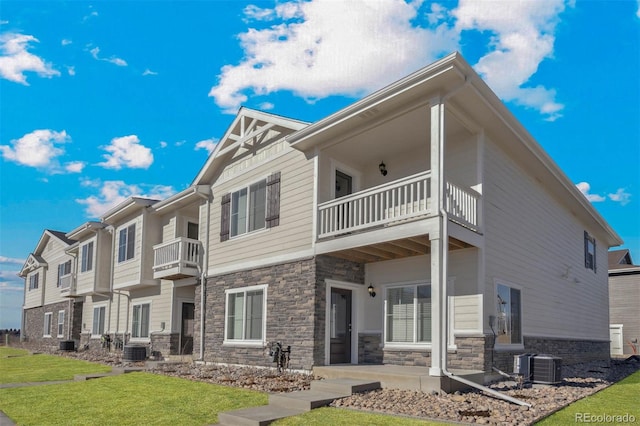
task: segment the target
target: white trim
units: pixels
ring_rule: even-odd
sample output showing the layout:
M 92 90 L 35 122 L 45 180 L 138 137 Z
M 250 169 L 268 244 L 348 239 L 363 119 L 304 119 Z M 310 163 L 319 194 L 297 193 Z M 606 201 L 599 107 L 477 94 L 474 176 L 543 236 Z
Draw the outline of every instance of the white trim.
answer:
M 229 206 L 229 241 L 237 239 L 250 234 L 253 235 L 262 231 L 268 231 L 266 218 L 267 216 L 267 209 L 269 202 L 267 195 L 267 184 L 270 174 L 264 177 L 250 181 L 242 186 L 238 186 L 237 189 L 227 191 L 230 195 Z M 264 226 L 250 231 L 249 228 L 249 222 L 251 206 L 250 203 L 250 190 L 251 186 L 261 183 L 264 180 L 265 188 L 265 200 L 264 209 L 265 215 Z M 232 218 L 233 206 L 233 194 L 243 190 L 246 189 L 246 231 L 240 234 L 232 235 L 231 231 L 233 222 Z
M 90 338 L 94 339 L 99 338 L 101 338 L 102 334 L 94 334 L 93 331 L 93 325 L 95 318 L 95 310 L 104 307 L 105 309 L 105 314 L 103 327 L 104 331 L 106 331 L 107 321 L 106 316 L 107 318 L 107 302 L 102 302 L 100 303 L 94 304 L 92 307 L 92 312 L 91 331 Z
M 262 285 L 245 286 L 247 287 L 225 289 L 225 294 L 224 327 L 224 333 L 223 346 L 238 347 L 265 347 L 266 343 L 267 308 L 267 304 L 268 284 L 260 284 Z M 262 310 L 263 314 L 262 331 L 262 337 L 260 340 L 236 339 L 228 339 L 227 334 L 227 322 L 229 306 L 229 294 L 244 293 L 260 290 L 263 290 L 263 305 Z M 246 309 L 244 313 L 246 315 Z
M 58 316 L 56 324 L 57 337 L 59 338 L 64 337 L 64 326 L 66 318 L 66 311 L 64 310 L 59 310 L 58 312 Z M 60 313 L 62 313 L 62 323 L 60 323 Z M 62 324 L 62 333 L 58 332 L 60 331 L 60 327 Z
M 48 338 L 52 337 L 51 332 L 51 328 L 52 316 L 53 312 L 45 312 L 44 316 L 43 325 L 43 337 L 47 337 Z M 49 332 L 50 333 L 46 333 L 47 327 Z M 47 321 L 47 317 L 49 317 L 49 321 Z
M 351 326 L 351 364 L 358 364 L 358 340 L 359 332 L 358 316 L 360 309 L 360 305 L 362 302 L 362 293 L 365 288 L 364 284 L 360 284 L 344 281 L 329 279 L 325 279 L 325 365 L 330 365 L 330 338 L 331 334 L 330 325 L 330 297 L 332 288 L 338 288 L 352 291 Z

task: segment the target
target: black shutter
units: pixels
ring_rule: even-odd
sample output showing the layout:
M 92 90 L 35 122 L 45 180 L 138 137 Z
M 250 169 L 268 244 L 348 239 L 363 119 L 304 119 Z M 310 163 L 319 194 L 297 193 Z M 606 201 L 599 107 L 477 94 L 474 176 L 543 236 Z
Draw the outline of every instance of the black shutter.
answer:
M 584 260 L 585 268 L 590 268 L 589 259 L 589 254 L 588 245 L 589 241 L 588 240 L 589 236 L 587 232 L 588 231 L 584 231 Z
M 267 208 L 266 227 L 271 228 L 279 225 L 280 209 L 280 192 L 281 172 L 276 172 L 267 177 Z
M 221 242 L 229 240 L 230 230 L 230 220 L 231 198 L 231 193 L 226 193 L 228 194 L 223 195 L 221 201 L 221 221 L 220 240 Z
M 597 268 L 596 255 L 597 249 L 595 237 L 592 237 L 593 247 L 593 270 L 595 274 L 597 272 Z

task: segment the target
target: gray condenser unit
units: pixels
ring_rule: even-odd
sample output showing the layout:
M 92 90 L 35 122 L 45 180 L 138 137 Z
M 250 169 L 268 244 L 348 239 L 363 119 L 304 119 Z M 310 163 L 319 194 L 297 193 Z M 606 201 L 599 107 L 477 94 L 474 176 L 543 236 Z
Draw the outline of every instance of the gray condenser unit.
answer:
M 548 384 L 556 384 L 562 382 L 562 376 L 561 371 L 562 363 L 561 358 L 545 354 L 538 354 L 530 357 L 530 367 L 531 381 L 535 383 Z

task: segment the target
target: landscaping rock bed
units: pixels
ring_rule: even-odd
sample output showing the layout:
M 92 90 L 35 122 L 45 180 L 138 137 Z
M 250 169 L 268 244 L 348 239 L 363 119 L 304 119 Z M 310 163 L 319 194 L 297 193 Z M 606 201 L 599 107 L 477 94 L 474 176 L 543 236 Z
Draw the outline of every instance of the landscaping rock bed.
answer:
M 335 407 L 407 416 L 434 420 L 497 425 L 521 425 L 532 424 L 544 417 L 577 400 L 601 390 L 640 369 L 640 362 L 635 358 L 628 361 L 622 360 L 603 361 L 562 367 L 562 383 L 555 385 L 526 384 L 521 390 L 515 382 L 505 381 L 496 382 L 488 387 L 531 404 L 532 408 L 516 405 L 496 398 L 478 390 L 450 394 L 391 389 L 384 389 L 362 393 L 334 401 L 331 405 Z M 190 362 L 182 363 L 170 362 L 166 363 L 122 362 L 120 352 L 92 351 L 65 352 L 52 347 L 37 347 L 24 345 L 26 349 L 121 367 L 130 366 L 147 367 L 151 372 L 193 380 L 275 393 L 310 389 L 311 381 L 319 379 L 313 375 L 291 372 L 279 374 L 273 369 L 199 364 Z
M 456 422 L 498 425 L 525 425 L 532 424 L 544 417 L 575 401 L 598 391 L 640 369 L 640 362 L 634 361 L 627 362 L 614 360 L 610 363 L 600 362 L 567 366 L 563 367 L 563 382 L 556 385 L 526 385 L 521 389 L 513 382 L 497 382 L 488 387 L 528 403 L 533 407 L 520 406 L 498 399 L 478 390 L 448 394 L 430 394 L 418 391 L 384 389 L 358 394 L 335 401 L 332 406 L 337 407 Z

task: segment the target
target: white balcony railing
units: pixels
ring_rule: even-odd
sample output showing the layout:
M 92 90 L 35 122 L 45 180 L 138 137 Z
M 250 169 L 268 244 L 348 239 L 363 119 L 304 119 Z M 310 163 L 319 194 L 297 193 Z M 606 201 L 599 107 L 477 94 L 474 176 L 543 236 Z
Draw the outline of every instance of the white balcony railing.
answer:
M 437 213 L 431 209 L 430 192 L 431 174 L 429 170 L 421 173 L 368 189 L 320 204 L 318 208 L 318 238 L 324 238 L 361 230 L 381 225 L 385 225 L 417 217 Z M 447 181 L 444 204 L 451 220 L 475 231 L 479 230 L 478 207 L 480 194 L 469 188 L 465 188 Z
M 174 268 L 198 268 L 200 265 L 202 251 L 202 246 L 201 241 L 182 237 L 154 246 L 154 264 L 153 268 L 154 272 Z
M 320 204 L 318 208 L 318 237 L 323 238 L 364 229 L 427 214 L 430 212 L 429 198 L 430 194 L 430 172 L 428 171 L 374 187 L 327 202 Z
M 75 288 L 73 276 L 73 274 L 68 274 L 63 276 L 59 277 L 58 286 L 62 294 L 70 294 L 74 292 Z

